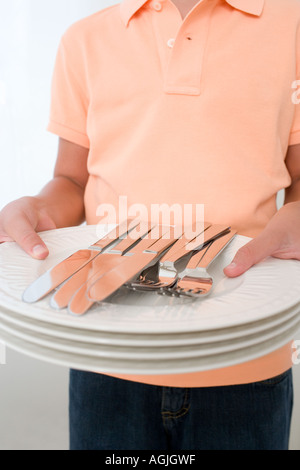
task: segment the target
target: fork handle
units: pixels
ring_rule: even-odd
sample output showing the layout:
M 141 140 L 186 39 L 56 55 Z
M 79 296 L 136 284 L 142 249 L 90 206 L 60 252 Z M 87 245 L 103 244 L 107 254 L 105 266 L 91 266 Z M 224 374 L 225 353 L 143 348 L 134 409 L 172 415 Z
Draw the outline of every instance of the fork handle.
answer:
M 214 241 L 212 243 L 204 253 L 202 250 L 193 255 L 188 264 L 186 269 L 207 268 L 214 260 L 226 247 L 233 239 L 237 232 L 234 230 L 230 230 L 230 232 L 226 234 L 221 236 Z
M 125 238 L 120 238 L 118 243 L 111 249 L 109 251 L 110 254 L 118 254 L 123 255 L 132 248 L 138 243 L 143 243 L 143 237 L 147 235 L 152 228 L 151 224 L 143 223 L 139 223 L 135 228 L 128 232 Z M 147 247 L 149 243 L 148 240 Z
M 165 226 L 161 225 L 159 226 L 149 223 L 149 227 L 150 229 L 146 237 L 141 239 L 138 244 L 130 249 L 130 254 L 136 255 L 137 254 L 148 253 L 155 254 L 159 253 L 164 250 L 168 246 L 175 241 L 172 235 L 170 227 Z

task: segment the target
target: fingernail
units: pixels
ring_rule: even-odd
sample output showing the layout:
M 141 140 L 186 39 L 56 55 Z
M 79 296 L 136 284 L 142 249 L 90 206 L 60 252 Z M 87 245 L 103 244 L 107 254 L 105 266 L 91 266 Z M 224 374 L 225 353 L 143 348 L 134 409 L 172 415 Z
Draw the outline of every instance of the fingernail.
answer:
M 38 258 L 45 255 L 47 252 L 47 251 L 44 246 L 40 245 L 36 245 L 33 249 L 32 252 L 33 256 Z
M 235 269 L 237 266 L 238 265 L 234 262 L 232 262 L 232 263 L 228 265 L 226 269 Z

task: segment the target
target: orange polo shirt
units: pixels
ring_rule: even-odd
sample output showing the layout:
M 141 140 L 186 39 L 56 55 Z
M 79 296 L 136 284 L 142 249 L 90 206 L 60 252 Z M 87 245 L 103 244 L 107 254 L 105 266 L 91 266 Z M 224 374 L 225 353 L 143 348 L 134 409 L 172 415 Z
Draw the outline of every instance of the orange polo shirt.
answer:
M 201 0 L 184 19 L 170 0 L 126 0 L 121 4 L 105 9 L 72 25 L 62 38 L 58 53 L 53 80 L 51 115 L 48 130 L 63 138 L 89 149 L 88 167 L 89 177 L 85 197 L 87 224 L 97 224 L 104 204 L 110 204 L 118 212 L 121 197 L 126 197 L 128 208 L 137 203 L 150 209 L 153 205 L 204 204 L 205 219 L 217 223 L 231 224 L 242 235 L 257 236 L 276 211 L 277 191 L 290 185 L 291 179 L 285 164 L 287 146 L 300 143 L 300 111 L 297 89 L 300 76 L 300 51 L 298 35 L 300 19 L 299 0 Z M 291 366 L 291 350 L 290 345 L 259 360 L 221 370 L 176 376 L 134 377 L 130 379 L 166 385 L 189 386 L 221 385 L 259 380 L 279 374 Z

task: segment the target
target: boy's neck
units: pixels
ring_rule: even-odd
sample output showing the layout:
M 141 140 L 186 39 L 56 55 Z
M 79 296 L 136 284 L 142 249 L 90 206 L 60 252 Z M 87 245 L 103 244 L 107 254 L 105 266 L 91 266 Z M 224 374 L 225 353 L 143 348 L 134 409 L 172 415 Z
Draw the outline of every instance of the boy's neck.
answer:
M 172 0 L 172 1 L 178 9 L 181 14 L 182 18 L 185 18 L 187 15 L 191 10 L 199 1 L 200 0 Z

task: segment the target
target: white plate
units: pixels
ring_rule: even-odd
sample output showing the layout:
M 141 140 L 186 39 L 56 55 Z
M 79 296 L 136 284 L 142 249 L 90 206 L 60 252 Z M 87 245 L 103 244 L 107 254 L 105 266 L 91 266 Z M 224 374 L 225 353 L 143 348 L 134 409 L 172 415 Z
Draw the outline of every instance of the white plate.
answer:
M 283 346 L 293 339 L 295 334 L 295 325 L 292 328 L 279 335 L 261 343 L 246 348 L 209 356 L 168 359 L 170 360 L 138 359 L 132 361 L 122 358 L 118 358 L 87 356 L 82 354 L 72 354 L 65 351 L 60 351 L 36 344 L 30 342 L 9 333 L 1 329 L 1 339 L 9 347 L 21 353 L 42 361 L 70 368 L 101 373 L 118 374 L 138 374 L 159 375 L 198 372 L 232 366 L 238 364 L 252 360 L 267 354 Z
M 3 308 L 0 311 L 0 318 L 8 322 L 14 327 L 30 330 L 34 334 L 39 334 L 50 335 L 60 339 L 104 345 L 125 346 L 139 347 L 140 346 L 154 347 L 175 346 L 195 345 L 232 340 L 260 333 L 282 324 L 296 316 L 300 309 L 300 303 L 299 305 L 263 320 L 235 327 L 222 329 L 194 332 L 190 333 L 158 334 L 153 335 L 139 334 L 114 333 L 83 329 L 72 328 L 32 319 L 16 313 L 11 312 Z
M 0 247 L 0 305 L 12 311 L 34 319 L 68 327 L 117 333 L 167 334 L 222 329 L 262 320 L 296 305 L 300 300 L 300 261 L 269 259 L 252 268 L 248 272 L 236 279 L 227 279 L 223 273 L 223 269 L 232 259 L 237 250 L 250 240 L 245 237 L 237 236 L 210 268 L 210 273 L 215 277 L 215 288 L 210 296 L 195 301 L 183 299 L 177 299 L 150 294 L 139 294 L 132 292 L 120 295 L 121 291 L 108 302 L 99 303 L 86 315 L 79 318 L 72 317 L 65 311 L 59 312 L 53 311 L 49 305 L 49 297 L 33 305 L 24 304 L 21 299 L 24 289 L 41 274 L 75 251 L 86 247 L 107 233 L 106 228 L 87 227 L 83 226 L 42 233 L 42 237 L 49 247 L 51 255 L 43 262 L 33 260 L 20 249 L 15 243 L 5 244 Z
M 0 338 L 2 330 L 10 334 L 25 341 L 59 351 L 67 352 L 71 354 L 90 356 L 102 358 L 118 359 L 134 361 L 143 359 L 148 360 L 156 360 L 160 359 L 163 361 L 171 359 L 179 359 L 208 356 L 225 353 L 258 344 L 273 338 L 295 327 L 295 335 L 300 321 L 300 312 L 298 309 L 298 314 L 280 325 L 259 333 L 235 339 L 210 343 L 176 346 L 171 346 L 167 345 L 155 348 L 144 346 L 134 347 L 130 345 L 123 346 L 111 345 L 101 345 L 92 343 L 88 343 L 58 338 L 49 334 L 40 334 L 34 333 L 29 329 L 12 326 L 10 322 L 0 319 Z

